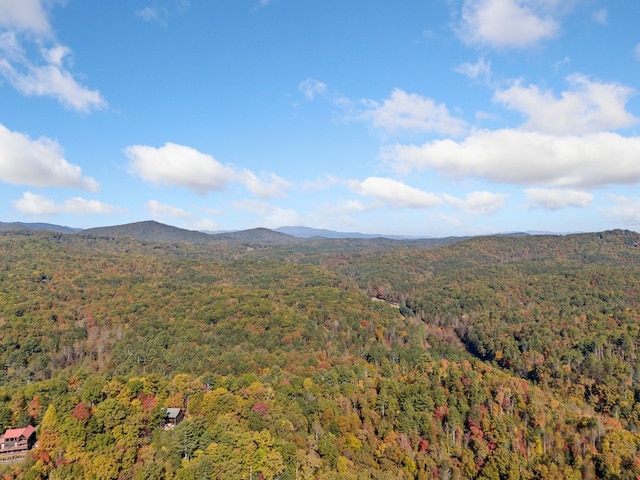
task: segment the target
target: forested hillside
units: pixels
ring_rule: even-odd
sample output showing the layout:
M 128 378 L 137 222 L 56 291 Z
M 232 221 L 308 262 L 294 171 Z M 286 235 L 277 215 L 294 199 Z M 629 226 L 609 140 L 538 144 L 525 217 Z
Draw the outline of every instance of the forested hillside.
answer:
M 277 241 L 265 231 L 227 237 L 222 241 L 180 242 L 178 232 L 168 243 L 93 232 L 86 234 L 15 231 L 0 233 L 0 429 L 36 425 L 39 444 L 22 463 L 0 465 L 0 477 L 7 479 L 449 479 L 636 479 L 640 474 L 640 357 L 640 236 L 629 230 L 565 236 L 495 236 L 439 244 L 385 240 Z M 183 408 L 186 418 L 173 429 L 163 429 L 166 407 Z

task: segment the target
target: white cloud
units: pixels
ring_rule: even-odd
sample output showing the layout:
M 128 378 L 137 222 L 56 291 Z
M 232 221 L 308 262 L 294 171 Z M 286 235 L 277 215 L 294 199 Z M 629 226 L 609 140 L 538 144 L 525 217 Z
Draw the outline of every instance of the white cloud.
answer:
M 163 2 L 154 1 L 154 5 L 144 7 L 135 11 L 136 16 L 147 22 L 154 22 L 164 27 L 166 27 L 170 18 L 177 13 L 181 13 L 188 9 L 191 5 L 189 0 L 174 0 L 170 1 L 161 1 Z
M 208 219 L 200 219 L 193 222 L 189 223 L 189 228 L 193 230 L 204 232 L 219 231 L 221 230 L 221 226 L 216 222 L 212 220 Z
M 0 0 L 0 27 L 12 29 L 19 31 L 26 31 L 42 35 L 50 33 L 50 25 L 41 0 Z
M 423 191 L 389 178 L 373 177 L 369 177 L 363 181 L 353 181 L 349 182 L 349 187 L 355 192 L 364 196 L 372 197 L 394 208 L 427 208 L 436 206 L 443 203 L 442 199 L 433 193 Z
M 48 49 L 42 49 L 42 54 L 45 59 L 51 64 L 58 67 L 62 66 L 64 59 L 69 56 L 72 52 L 68 47 L 61 45 L 55 45 Z
M 551 38 L 556 36 L 560 28 L 557 22 L 548 12 L 549 8 L 553 2 L 530 0 L 465 0 L 462 12 L 462 20 L 458 34 L 464 42 L 471 44 L 475 43 L 502 48 L 519 48 L 532 46 L 545 39 Z
M 145 205 L 145 207 L 153 218 L 166 218 L 166 217 L 182 219 L 187 220 L 192 220 L 196 217 L 193 214 L 181 208 L 175 207 L 165 204 L 163 204 L 155 200 L 149 200 Z
M 447 201 L 456 207 L 462 209 L 468 213 L 478 215 L 484 215 L 493 213 L 503 207 L 508 194 L 495 193 L 484 191 L 476 191 L 467 194 L 464 200 L 447 194 L 443 195 L 446 201 Z
M 0 0 L 0 25 L 6 29 L 0 36 L 0 75 L 21 94 L 27 96 L 47 96 L 55 98 L 65 107 L 81 112 L 85 112 L 106 107 L 107 103 L 98 91 L 89 89 L 79 84 L 72 74 L 64 67 L 64 60 L 72 53 L 69 48 L 54 42 L 48 49 L 45 45 L 49 42 L 50 26 L 41 2 L 37 0 Z M 25 53 L 20 36 L 23 31 L 27 33 L 24 41 L 34 43 L 42 58 L 31 58 Z
M 252 193 L 261 198 L 269 198 L 284 195 L 289 183 L 272 173 L 265 173 L 262 179 L 249 170 L 240 171 L 233 167 L 223 165 L 211 156 L 200 152 L 193 148 L 176 144 L 170 142 L 159 148 L 149 146 L 137 145 L 125 148 L 124 153 L 130 160 L 129 167 L 132 173 L 138 176 L 145 181 L 162 186 L 183 187 L 202 195 L 215 191 L 221 191 L 234 182 L 242 184 Z
M 92 178 L 83 176 L 80 166 L 70 164 L 64 157 L 62 148 L 58 143 L 45 137 L 34 140 L 23 133 L 13 132 L 0 124 L 0 181 L 16 185 L 27 185 L 35 187 L 66 187 L 97 191 L 99 187 L 97 182 Z
M 559 98 L 549 91 L 542 91 L 535 85 L 523 86 L 518 82 L 509 88 L 495 93 L 494 100 L 504 104 L 508 108 L 521 112 L 529 117 L 522 129 L 562 135 L 567 134 L 582 134 L 631 126 L 638 123 L 638 119 L 625 110 L 625 106 L 630 97 L 635 93 L 633 89 L 619 84 L 591 81 L 584 76 L 575 74 L 566 78 L 573 90 L 562 92 Z
M 263 201 L 250 200 L 234 201 L 233 206 L 238 209 L 247 211 L 261 218 L 261 226 L 268 228 L 276 228 L 287 225 L 304 225 L 304 218 L 294 210 L 282 208 Z
M 465 63 L 456 68 L 457 72 L 462 74 L 469 78 L 474 80 L 479 79 L 489 80 L 491 76 L 491 62 L 484 61 L 484 58 L 480 58 L 475 64 L 469 63 Z
M 282 197 L 286 196 L 286 190 L 290 185 L 290 183 L 273 173 L 268 173 L 264 174 L 262 180 L 254 173 L 248 170 L 244 170 L 242 173 L 240 178 L 242 182 L 251 193 L 260 198 L 269 198 Z
M 560 187 L 578 187 L 583 188 L 619 184 L 634 184 L 640 182 L 640 137 L 623 137 L 615 133 L 601 133 L 578 136 L 561 136 L 505 129 L 494 131 L 475 131 L 461 142 L 448 139 L 429 142 L 421 146 L 407 145 L 397 145 L 384 148 L 381 153 L 382 159 L 399 172 L 407 173 L 411 171 L 432 169 L 456 178 L 473 177 L 501 183 L 545 185 Z
M 0 73 L 17 91 L 26 96 L 49 96 L 55 98 L 65 107 L 81 112 L 87 112 L 91 110 L 105 108 L 107 103 L 97 90 L 91 90 L 77 83 L 70 72 L 54 64 L 36 66 L 25 60 L 21 67 L 25 71 L 21 71 L 7 61 L 0 62 Z
M 336 185 L 345 183 L 345 181 L 331 175 L 325 175 L 315 180 L 303 182 L 300 187 L 302 191 L 315 191 L 324 190 Z
M 301 91 L 307 99 L 312 100 L 314 99 L 316 95 L 325 94 L 327 89 L 326 84 L 318 80 L 310 78 L 308 78 L 301 82 L 298 86 L 299 91 Z
M 183 187 L 200 194 L 222 190 L 230 183 L 238 180 L 238 173 L 233 168 L 223 165 L 211 156 L 200 152 L 193 148 L 172 143 L 166 143 L 163 147 L 157 148 L 150 146 L 136 145 L 127 147 L 124 151 L 130 162 L 131 171 L 145 181 L 158 185 Z
M 606 25 L 608 22 L 608 13 L 607 9 L 603 8 L 594 12 L 592 16 L 593 20 L 597 23 L 602 25 Z
M 632 198 L 620 196 L 611 196 L 611 198 L 616 205 L 602 210 L 607 215 L 614 218 L 617 221 L 630 226 L 640 226 L 640 198 Z
M 459 135 L 465 132 L 466 126 L 465 121 L 451 116 L 445 104 L 437 104 L 431 99 L 415 94 L 409 94 L 400 89 L 395 89 L 389 98 L 380 103 L 372 100 L 365 100 L 366 111 L 356 116 L 356 119 L 368 122 L 375 127 L 390 133 L 395 133 L 399 131 L 428 132 L 434 132 L 447 135 Z
M 61 214 L 86 215 L 92 215 L 109 214 L 121 212 L 121 208 L 117 207 L 94 200 L 88 200 L 78 197 L 68 199 L 61 203 L 57 203 L 53 200 L 41 195 L 28 192 L 24 192 L 22 198 L 11 203 L 15 209 L 24 214 L 38 216 L 49 216 Z
M 335 209 L 333 209 L 337 212 L 344 213 L 360 212 L 370 210 L 371 206 L 365 204 L 358 200 L 349 199 L 338 203 Z
M 179 207 L 175 207 L 170 205 L 161 203 L 155 200 L 150 200 L 144 205 L 152 218 L 161 220 L 168 219 L 176 219 L 180 220 L 184 223 L 183 228 L 187 228 L 198 231 L 215 231 L 220 230 L 220 225 L 216 222 L 212 220 L 204 218 L 200 218 L 195 214 Z M 218 215 L 222 212 L 212 209 L 199 209 L 209 215 Z
M 554 71 L 558 72 L 559 70 L 568 65 L 571 63 L 571 59 L 568 55 L 552 64 Z
M 148 6 L 136 11 L 135 14 L 143 20 L 150 22 L 157 22 L 162 23 L 166 20 L 164 18 L 166 14 L 164 11 L 161 16 L 161 11 L 156 7 L 152 7 Z
M 587 207 L 593 202 L 593 195 L 587 192 L 569 189 L 556 189 L 530 188 L 524 190 L 526 197 L 528 208 L 533 209 L 557 210 L 569 207 Z
M 43 196 L 29 192 L 24 192 L 23 196 L 20 200 L 12 201 L 12 206 L 21 213 L 29 215 L 43 215 L 47 216 L 59 214 L 60 212 L 59 206 L 56 205 L 54 201 Z
M 640 43 L 638 43 L 635 47 L 634 52 L 637 59 L 640 59 Z
M 61 205 L 61 213 L 68 213 L 78 215 L 112 214 L 123 211 L 121 208 L 117 207 L 95 200 L 87 200 L 79 197 L 75 197 L 64 201 Z

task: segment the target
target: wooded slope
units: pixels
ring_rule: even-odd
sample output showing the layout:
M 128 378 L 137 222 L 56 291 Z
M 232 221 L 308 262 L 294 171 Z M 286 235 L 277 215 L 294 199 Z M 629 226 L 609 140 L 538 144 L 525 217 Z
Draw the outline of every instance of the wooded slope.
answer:
M 640 474 L 638 360 L 640 281 L 638 235 L 625 230 L 597 234 L 476 238 L 434 249 L 399 247 L 368 250 L 365 243 L 323 250 L 306 242 L 252 245 L 251 238 L 213 244 L 144 241 L 116 236 L 15 232 L 0 235 L 0 429 L 37 424 L 40 443 L 23 464 L 4 467 L 6 478 L 258 478 L 496 478 L 634 478 Z M 184 407 L 187 419 L 171 431 L 160 428 L 165 407 Z

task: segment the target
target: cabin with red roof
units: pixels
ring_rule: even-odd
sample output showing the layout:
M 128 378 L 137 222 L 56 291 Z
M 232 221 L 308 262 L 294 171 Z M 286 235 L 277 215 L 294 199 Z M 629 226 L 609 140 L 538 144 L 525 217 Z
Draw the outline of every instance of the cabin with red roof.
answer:
M 35 428 L 30 425 L 24 428 L 8 429 L 0 438 L 0 457 L 5 456 L 14 456 L 26 454 L 35 445 L 36 439 Z

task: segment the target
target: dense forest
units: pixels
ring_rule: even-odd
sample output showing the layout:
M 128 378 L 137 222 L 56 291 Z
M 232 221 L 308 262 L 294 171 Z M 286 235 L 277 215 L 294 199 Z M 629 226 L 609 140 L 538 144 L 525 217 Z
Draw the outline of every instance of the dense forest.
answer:
M 181 237 L 181 232 L 154 224 L 155 235 L 139 236 L 135 231 L 60 232 L 17 230 L 0 232 L 0 430 L 34 425 L 39 443 L 22 462 L 0 463 L 0 479 L 15 479 L 281 479 L 640 479 L 640 234 L 620 230 L 589 234 L 495 236 L 433 241 L 297 239 L 263 230 L 234 235 Z M 172 429 L 164 427 L 168 407 L 183 409 L 185 419 Z

